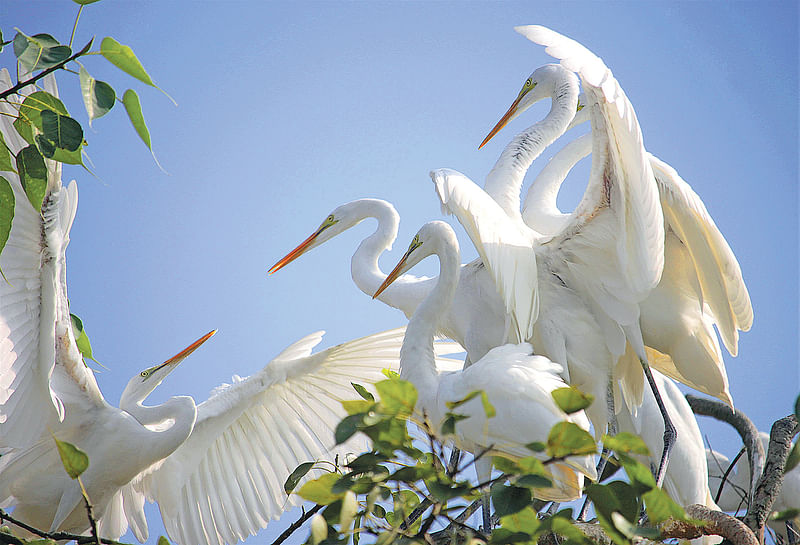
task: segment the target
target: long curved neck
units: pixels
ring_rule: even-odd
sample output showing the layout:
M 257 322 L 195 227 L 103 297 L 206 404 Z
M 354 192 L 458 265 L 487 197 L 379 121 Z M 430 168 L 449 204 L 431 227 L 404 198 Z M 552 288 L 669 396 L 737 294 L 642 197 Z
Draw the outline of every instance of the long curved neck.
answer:
M 582 159 L 589 155 L 592 149 L 592 133 L 587 133 L 569 143 L 552 158 L 535 179 L 531 185 L 524 202 L 522 215 L 524 223 L 542 235 L 553 235 L 562 230 L 570 215 L 562 213 L 558 208 L 557 199 L 560 188 L 571 169 Z
M 437 252 L 440 262 L 440 273 L 434 287 L 417 309 L 409 321 L 400 354 L 400 377 L 413 383 L 418 391 L 420 400 L 435 400 L 438 381 L 433 346 L 433 341 L 439 320 L 448 310 L 455 295 L 458 279 L 460 259 L 458 246 L 453 234 L 453 243 L 446 244 Z
M 574 73 L 564 70 L 554 83 L 551 108 L 546 117 L 519 134 L 507 145 L 487 177 L 485 185 L 486 192 L 513 218 L 521 219 L 520 208 L 520 193 L 525 174 L 533 162 L 546 148 L 565 132 L 577 109 L 578 91 L 578 82 Z
M 363 219 L 373 217 L 379 222 L 376 230 L 361 242 L 351 260 L 351 275 L 357 287 L 367 295 L 372 296 L 388 275 L 380 269 L 378 262 L 380 255 L 391 247 L 398 233 L 400 217 L 396 210 L 386 202 L 375 200 L 363 202 L 361 212 Z M 425 292 L 420 285 L 424 280 L 412 275 L 404 275 L 387 288 L 378 298 L 382 302 L 404 312 L 407 317 L 411 315 L 424 298 Z
M 197 410 L 194 400 L 187 396 L 176 396 L 159 405 L 153 406 L 144 406 L 141 401 L 134 403 L 120 403 L 120 408 L 132 416 L 143 426 L 151 426 L 168 423 L 165 429 L 158 431 L 147 429 L 150 438 L 146 450 L 142 456 L 155 461 L 165 458 L 173 452 L 189 437 L 196 422 Z

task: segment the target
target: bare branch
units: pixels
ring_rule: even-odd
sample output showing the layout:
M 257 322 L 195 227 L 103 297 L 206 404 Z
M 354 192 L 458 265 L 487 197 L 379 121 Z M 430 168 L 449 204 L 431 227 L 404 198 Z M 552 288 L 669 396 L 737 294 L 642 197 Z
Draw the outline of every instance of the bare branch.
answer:
M 291 525 L 279 536 L 273 541 L 271 545 L 279 545 L 287 539 L 309 519 L 324 507 L 324 505 L 316 505 L 307 511 L 303 513 L 301 517 Z
M 723 537 L 735 545 L 759 545 L 759 541 L 751 530 L 744 523 L 733 517 L 724 513 L 710 509 L 702 505 L 695 504 L 685 507 L 686 515 L 693 519 L 704 521 L 705 525 L 701 526 L 686 522 L 670 519 L 661 526 L 662 539 L 674 538 L 685 539 L 693 539 L 708 535 L 717 535 Z
M 685 397 L 694 413 L 699 415 L 708 416 L 729 424 L 739 433 L 747 450 L 751 476 L 748 511 L 752 509 L 752 500 L 758 477 L 762 474 L 764 467 L 765 453 L 759 437 L 757 429 L 748 416 L 738 410 L 733 410 L 727 405 L 719 401 L 687 394 Z
M 92 543 L 96 543 L 95 537 L 91 536 L 80 535 L 63 532 L 55 532 L 51 533 L 40 530 L 14 518 L 6 513 L 4 510 L 0 509 L 0 521 L 7 521 L 37 536 L 58 541 L 74 541 L 79 545 L 87 545 Z M 99 540 L 102 544 L 109 545 L 130 545 L 115 540 L 100 538 Z M 6 536 L 0 533 L 0 542 L 7 543 L 2 541 Z M 10 544 L 14 541 L 6 541 Z
M 790 450 L 793 437 L 800 431 L 800 427 L 795 416 L 791 415 L 775 422 L 772 427 L 767 458 L 763 472 L 758 480 L 753 500 L 744 521 L 762 540 L 764 527 L 775 500 L 779 494 L 783 480 L 784 467 Z

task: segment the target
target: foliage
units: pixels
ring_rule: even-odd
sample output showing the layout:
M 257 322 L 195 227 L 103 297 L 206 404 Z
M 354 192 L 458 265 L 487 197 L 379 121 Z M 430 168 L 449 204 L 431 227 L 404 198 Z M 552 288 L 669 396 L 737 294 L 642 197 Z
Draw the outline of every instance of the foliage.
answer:
M 514 459 L 494 457 L 495 474 L 490 482 L 476 484 L 469 479 L 474 459 L 463 463 L 447 461 L 449 449 L 441 438 L 454 433 L 465 416 L 457 413 L 458 407 L 470 399 L 481 396 L 488 418 L 495 412 L 484 392 L 473 392 L 463 400 L 447 404 L 450 411 L 438 433 L 425 416 L 414 412 L 417 395 L 414 386 L 394 375 L 376 384 L 377 398 L 358 385 L 352 384 L 362 399 L 341 402 L 348 414 L 336 430 L 337 441 L 343 442 L 357 433 L 364 433 L 371 441 L 372 449 L 313 480 L 306 482 L 296 493 L 324 508 L 311 519 L 307 544 L 357 544 L 363 539 L 380 544 L 437 542 L 456 530 L 466 539 L 478 539 L 492 544 L 531 543 L 550 533 L 556 533 L 572 544 L 591 543 L 573 521 L 571 508 L 545 516 L 538 510 L 547 504 L 535 499 L 540 490 L 552 486 L 550 467 L 571 457 L 596 453 L 596 442 L 586 431 L 566 421 L 553 426 L 546 442 L 530 444 L 530 456 Z M 629 434 L 620 434 L 605 441 L 628 475 L 628 481 L 617 480 L 587 486 L 587 495 L 594 503 L 599 524 L 617 545 L 627 545 L 636 537 L 659 538 L 659 529 L 639 524 L 641 514 L 646 507 L 649 520 L 656 523 L 671 518 L 686 520 L 683 509 L 656 487 L 650 469 L 631 455 L 649 453 L 640 438 Z M 489 492 L 499 524 L 489 537 L 470 524 L 468 516 L 458 516 L 473 511 L 483 492 Z M 559 403 L 572 407 L 583 404 L 586 398 L 576 390 L 556 393 Z M 285 489 L 290 492 L 313 465 L 308 463 L 299 467 L 286 482 Z M 422 432 L 422 439 L 414 437 L 414 428 Z M 486 451 L 477 454 L 476 458 L 488 455 Z
M 48 184 L 46 160 L 86 167 L 84 163 L 86 142 L 83 127 L 70 113 L 61 100 L 39 87 L 40 80 L 55 71 L 76 73 L 90 125 L 113 109 L 116 102 L 121 102 L 136 133 L 152 153 L 151 136 L 143 115 L 139 97 L 135 90 L 129 88 L 120 95 L 109 83 L 93 78 L 84 64 L 90 56 L 101 57 L 128 75 L 149 86 L 159 89 L 129 46 L 121 44 L 111 37 L 103 37 L 99 49 L 93 50 L 94 38 L 77 51 L 73 51 L 73 40 L 83 7 L 98 0 L 81 0 L 69 44 L 62 44 L 52 35 L 44 33 L 29 35 L 18 28 L 12 40 L 4 42 L 0 30 L 0 48 L 10 44 L 17 60 L 17 82 L 11 87 L 0 92 L 0 103 L 10 106 L 11 113 L 0 114 L 13 118 L 13 127 L 28 145 L 15 154 L 0 134 L 0 170 L 18 174 L 28 200 L 35 209 L 40 210 L 43 204 Z M 14 215 L 15 200 L 8 187 L 8 177 L 0 181 L 0 254 L 4 248 Z

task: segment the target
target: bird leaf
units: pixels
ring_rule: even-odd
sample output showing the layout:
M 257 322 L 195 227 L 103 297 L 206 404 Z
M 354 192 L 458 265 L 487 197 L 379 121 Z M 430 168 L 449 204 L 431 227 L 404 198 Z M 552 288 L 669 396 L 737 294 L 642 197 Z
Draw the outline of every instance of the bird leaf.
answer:
M 76 344 L 82 356 L 98 363 L 93 356 L 91 344 L 87 334 L 85 330 L 81 319 L 72 313 L 70 315 L 72 324 L 73 332 L 76 342 Z
M 630 480 L 630 484 L 635 487 L 640 494 L 652 489 L 656 488 L 656 483 L 650 468 L 628 455 L 618 452 L 617 458 L 624 469 Z
M 61 100 L 46 92 L 40 91 L 27 96 L 19 110 L 19 115 L 13 125 L 23 139 L 30 144 L 41 146 L 41 140 L 35 137 L 44 133 L 42 121 L 42 112 L 49 111 L 66 116 L 70 115 Z M 56 149 L 51 159 L 64 163 L 83 165 L 80 148 L 73 151 L 62 149 Z
M 509 485 L 505 485 L 499 482 L 495 482 L 491 487 L 491 499 L 494 505 L 496 515 L 502 517 L 516 513 L 524 509 L 529 506 L 532 500 L 531 492 L 528 488 Z
M 59 440 L 53 436 L 53 438 L 56 443 L 57 449 L 63 465 L 70 478 L 74 480 L 80 476 L 88 467 L 89 463 L 89 459 L 87 454 L 74 445 L 68 442 Z
M 500 519 L 501 527 L 512 532 L 523 532 L 533 535 L 540 525 L 537 513 L 530 506 L 526 506 L 525 508 L 515 513 L 505 516 Z
M 584 393 L 576 387 L 571 386 L 556 389 L 551 392 L 552 397 L 561 410 L 568 414 L 572 414 L 588 407 L 595 400 L 592 395 Z
M 675 502 L 661 489 L 654 488 L 642 495 L 645 502 L 646 510 L 649 518 L 651 522 L 658 524 L 670 518 L 684 521 L 688 519 L 682 507 Z
M 107 113 L 114 105 L 116 101 L 116 95 L 114 90 L 110 85 L 105 82 L 97 80 L 91 76 L 82 66 L 79 73 L 80 84 L 85 107 L 89 118 L 89 124 L 91 125 L 93 120 L 101 117 Z
M 326 473 L 318 478 L 309 482 L 305 483 L 297 493 L 304 499 L 318 504 L 327 505 L 341 498 L 343 494 L 336 494 L 331 490 L 341 476 L 336 473 Z
M 0 132 L 0 171 L 15 171 L 14 163 L 12 161 L 12 155 L 5 142 L 2 132 Z
M 131 89 L 127 89 L 123 96 L 123 103 L 130 120 L 141 140 L 145 143 L 148 148 L 152 151 L 150 134 L 143 116 L 139 99 L 137 93 Z
M 387 414 L 402 416 L 406 416 L 411 414 L 416 403 L 418 394 L 414 387 L 410 382 L 400 379 L 381 380 L 375 384 L 376 389 L 380 397 L 380 404 L 382 409 Z
M 43 136 L 52 142 L 58 148 L 65 149 L 69 151 L 75 151 L 79 149 L 83 141 L 83 131 L 79 123 L 70 117 L 49 110 L 45 110 L 41 112 Z
M 770 516 L 770 520 L 775 521 L 787 521 L 792 520 L 800 516 L 800 509 L 796 508 L 792 508 L 781 511 L 772 513 Z
M 148 85 L 156 87 L 152 80 L 130 47 L 119 43 L 113 37 L 105 37 L 101 43 L 101 54 L 110 62 L 118 68 L 126 73 Z
M 19 152 L 16 158 L 16 164 L 22 186 L 26 193 L 31 204 L 38 213 L 41 209 L 47 186 L 47 170 L 44 161 L 44 159 L 35 146 L 30 145 L 24 148 Z
M 0 253 L 1 253 L 9 237 L 12 225 L 14 214 L 15 200 L 13 190 L 9 181 L 0 175 Z
M 18 30 L 13 41 L 13 47 L 15 55 L 26 72 L 44 69 L 51 67 L 69 58 L 72 52 L 70 47 L 65 45 L 61 45 L 55 38 L 48 34 L 37 34 L 33 36 L 28 36 Z
M 650 456 L 650 450 L 641 438 L 633 434 L 626 432 L 621 432 L 613 436 L 605 435 L 603 438 L 603 443 L 606 448 L 619 452 L 626 453 L 632 453 L 646 456 Z
M 296 487 L 299 482 L 314 466 L 314 462 L 306 462 L 299 465 L 290 475 L 284 483 L 284 489 L 287 494 L 290 494 Z
M 574 423 L 563 421 L 553 426 L 548 436 L 547 443 L 547 451 L 550 456 L 556 458 L 560 458 L 572 455 L 596 454 L 596 445 L 592 436 L 587 432 Z
M 374 397 L 363 385 L 351 382 L 351 384 L 360 396 L 365 400 L 371 401 L 375 401 Z

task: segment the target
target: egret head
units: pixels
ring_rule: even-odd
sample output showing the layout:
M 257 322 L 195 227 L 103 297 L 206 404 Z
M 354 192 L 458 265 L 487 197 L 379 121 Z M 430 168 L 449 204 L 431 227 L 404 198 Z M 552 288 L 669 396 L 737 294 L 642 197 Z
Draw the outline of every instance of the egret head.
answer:
M 373 299 L 378 297 L 381 293 L 399 277 L 408 271 L 425 258 L 431 255 L 438 253 L 446 248 L 458 247 L 456 236 L 452 229 L 447 223 L 440 221 L 432 221 L 425 224 L 417 233 L 405 253 L 397 264 L 374 294 Z
M 585 93 L 579 93 L 578 99 L 577 110 L 575 116 L 566 129 L 568 130 L 572 129 L 572 128 L 588 121 L 590 117 L 590 108 L 586 107 L 588 105 Z
M 205 335 L 171 358 L 162 363 L 144 370 L 130 380 L 122 393 L 120 401 L 120 407 L 124 407 L 133 404 L 141 403 L 164 379 L 171 372 L 185 359 L 201 345 L 215 334 L 217 330 L 213 330 Z
M 273 274 L 308 251 L 320 245 L 357 224 L 369 216 L 372 205 L 379 203 L 394 210 L 389 203 L 375 199 L 360 199 L 342 205 L 333 210 L 323 221 L 317 229 L 306 239 L 269 269 L 269 274 Z
M 480 145 L 479 149 L 495 136 L 505 126 L 537 102 L 546 98 L 554 97 L 558 84 L 571 77 L 575 78 L 574 74 L 558 64 L 547 64 L 535 70 L 526 80 L 517 97 L 507 111 L 490 132 Z

